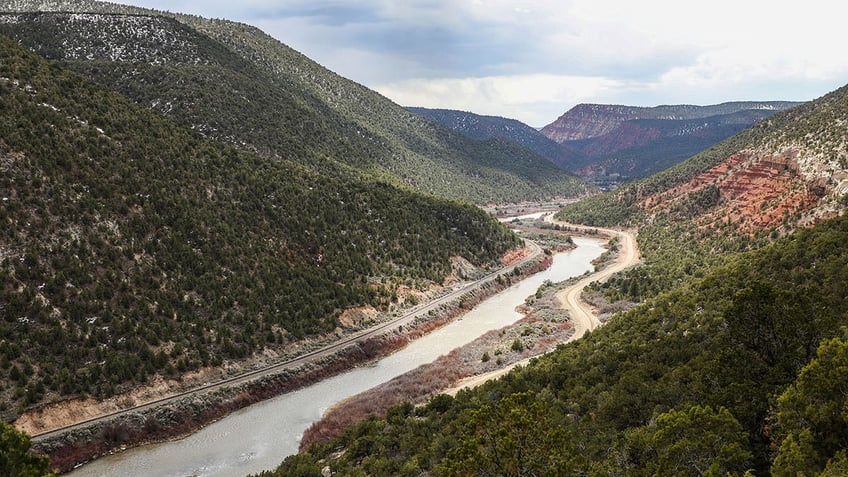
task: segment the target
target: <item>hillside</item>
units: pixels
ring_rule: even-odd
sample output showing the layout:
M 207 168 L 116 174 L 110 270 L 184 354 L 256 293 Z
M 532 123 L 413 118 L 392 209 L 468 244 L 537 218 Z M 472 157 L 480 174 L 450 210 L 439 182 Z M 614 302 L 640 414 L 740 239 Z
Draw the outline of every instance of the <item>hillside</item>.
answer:
M 150 107 L 207 136 L 273 158 L 293 160 L 333 175 L 344 174 L 351 169 L 437 195 L 479 203 L 580 196 L 593 189 L 539 156 L 502 149 L 498 143 L 472 140 L 414 115 L 374 92 L 337 75 L 253 27 L 222 20 L 209 20 L 193 16 L 168 14 L 96 2 L 65 3 L 33 0 L 28 2 L 7 1 L 0 4 L 0 10 L 29 12 L 46 9 L 47 13 L 5 14 L 0 20 L 0 30 L 46 57 L 84 74 L 143 105 Z M 86 13 L 70 15 L 68 11 Z
M 842 243 L 848 239 L 848 218 L 843 216 L 789 237 L 759 251 L 737 256 L 698 280 L 678 288 L 612 320 L 583 339 L 564 346 L 501 379 L 451 397 L 440 395 L 424 407 L 402 406 L 390 409 L 385 419 L 372 418 L 348 429 L 340 438 L 288 458 L 279 469 L 262 476 L 318 475 L 324 467 L 340 475 L 522 475 L 742 475 L 749 469 L 757 475 L 819 475 L 827 466 L 833 476 L 845 465 L 844 444 L 848 430 L 843 414 L 848 376 L 844 372 L 848 346 L 844 332 L 848 311 L 842 292 L 848 282 L 848 257 Z M 804 438 L 803 448 L 794 444 Z
M 603 327 L 495 381 L 453 397 L 437 396 L 426 407 L 400 406 L 389 410 L 385 419 L 372 418 L 348 429 L 340 438 L 288 458 L 278 470 L 264 475 L 310 475 L 326 468 L 338 474 L 433 475 L 735 475 L 842 475 L 848 464 L 845 453 L 848 431 L 845 410 L 848 308 L 843 292 L 848 286 L 848 255 L 843 245 L 848 238 L 848 157 L 845 139 L 848 134 L 848 86 L 814 101 L 778 114 L 662 173 L 565 208 L 558 217 L 579 223 L 636 226 L 645 264 L 594 288 L 612 302 L 624 297 L 642 304 L 612 317 Z
M 433 197 L 363 175 L 329 176 L 293 161 L 275 160 L 210 140 L 79 75 L 52 64 L 20 47 L 15 41 L 0 36 L 0 260 L 0 415 L 8 421 L 29 406 L 73 396 L 103 397 L 161 376 L 175 376 L 203 366 L 216 366 L 261 352 L 283 355 L 294 351 L 298 340 L 340 330 L 339 313 L 360 305 L 384 311 L 398 300 L 399 288 L 438 285 L 452 272 L 451 260 L 461 257 L 484 269 L 520 243 L 518 238 L 475 206 Z
M 407 110 L 425 117 L 463 134 L 473 139 L 484 140 L 494 137 L 504 138 L 521 145 L 527 148 L 557 164 L 575 162 L 579 153 L 555 142 L 543 135 L 537 130 L 517 120 L 493 116 L 478 115 L 470 112 L 442 109 L 435 109 L 415 107 L 406 107 Z
M 596 225 L 626 224 L 639 227 L 641 247 L 648 266 L 633 270 L 607 285 L 620 291 L 611 293 L 615 296 L 641 299 L 655 295 L 673 284 L 703 274 L 706 269 L 722 261 L 723 253 L 755 249 L 778 237 L 788 235 L 800 228 L 809 227 L 840 213 L 848 202 L 848 152 L 845 141 L 848 118 L 848 87 L 843 87 L 816 100 L 777 114 L 681 163 L 651 177 L 625 185 L 615 191 L 591 198 L 563 209 L 557 216 L 563 220 Z
M 670 169 L 607 194 L 593 198 L 566 209 L 560 214 L 563 219 L 599 225 L 625 222 L 636 223 L 646 217 L 661 213 L 672 216 L 676 222 L 684 219 L 703 220 L 706 215 L 732 220 L 728 213 L 733 211 L 732 223 L 742 222 L 742 229 L 748 232 L 781 230 L 785 233 L 793 229 L 797 222 L 810 223 L 823 216 L 833 215 L 840 208 L 848 186 L 848 153 L 845 142 L 845 124 L 848 120 L 848 87 L 843 87 L 814 101 L 780 113 Z M 771 213 L 783 214 L 781 203 L 797 203 L 787 199 L 794 191 L 815 197 L 798 204 L 798 209 L 787 215 L 785 224 L 767 221 L 760 226 L 743 224 L 747 221 L 757 221 Z M 698 195 L 712 196 L 711 203 L 696 200 Z M 685 207 L 687 201 L 699 202 L 698 207 Z

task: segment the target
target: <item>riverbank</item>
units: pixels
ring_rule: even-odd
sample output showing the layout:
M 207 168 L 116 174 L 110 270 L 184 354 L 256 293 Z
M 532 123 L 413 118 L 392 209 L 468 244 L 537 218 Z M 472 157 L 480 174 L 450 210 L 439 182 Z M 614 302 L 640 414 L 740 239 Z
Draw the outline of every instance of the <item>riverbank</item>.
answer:
M 557 286 L 546 284 L 523 305 L 519 306 L 517 311 L 524 314 L 523 318 L 511 325 L 487 332 L 466 345 L 457 348 L 431 362 L 337 404 L 305 432 L 301 441 L 301 450 L 315 443 L 324 442 L 340 434 L 346 427 L 366 418 L 371 415 L 384 416 L 387 408 L 407 402 L 414 404 L 423 404 L 433 396 L 453 387 L 467 379 L 491 373 L 503 373 L 516 364 L 550 351 L 559 343 L 567 341 L 574 333 L 566 312 L 557 306 L 555 294 Z
M 551 213 L 555 212 L 561 209 L 566 205 L 577 201 L 579 199 L 567 198 L 561 198 L 557 200 L 543 201 L 530 201 L 518 203 L 496 204 L 492 204 L 482 207 L 484 211 L 494 217 L 499 218 L 514 217 L 532 214 Z
M 301 449 L 337 436 L 344 428 L 371 415 L 383 416 L 388 408 L 407 402 L 420 405 L 439 393 L 454 394 L 463 388 L 475 386 L 504 375 L 517 365 L 526 364 L 534 357 L 550 352 L 558 345 L 578 338 L 598 325 L 589 316 L 597 319 L 591 305 L 579 300 L 582 290 L 592 281 L 606 279 L 613 274 L 637 263 L 639 255 L 634 237 L 629 233 L 613 230 L 589 228 L 560 223 L 554 229 L 542 228 L 538 221 L 517 223 L 516 227 L 528 234 L 558 236 L 579 232 L 594 237 L 605 236 L 609 249 L 594 262 L 597 268 L 594 273 L 555 284 L 545 284 L 520 307 L 525 316 L 515 324 L 487 333 L 465 346 L 456 349 L 432 363 L 421 366 L 388 382 L 348 399 L 329 410 L 322 419 L 311 426 L 303 436 Z M 552 223 L 548 217 L 545 223 Z
M 551 257 L 538 252 L 533 259 L 525 260 L 513 270 L 509 267 L 480 283 L 449 294 L 451 298 L 430 309 L 428 305 L 419 306 L 413 320 L 390 322 L 379 335 L 351 342 L 346 346 L 301 364 L 230 386 L 222 386 L 191 393 L 156 406 L 142 407 L 109 419 L 99 420 L 83 427 L 37 441 L 34 450 L 51 456 L 51 465 L 65 472 L 84 462 L 138 445 L 175 439 L 186 435 L 237 410 L 266 399 L 301 388 L 397 351 L 413 340 L 440 327 L 461 316 L 479 302 L 509 286 L 514 282 L 550 266 Z

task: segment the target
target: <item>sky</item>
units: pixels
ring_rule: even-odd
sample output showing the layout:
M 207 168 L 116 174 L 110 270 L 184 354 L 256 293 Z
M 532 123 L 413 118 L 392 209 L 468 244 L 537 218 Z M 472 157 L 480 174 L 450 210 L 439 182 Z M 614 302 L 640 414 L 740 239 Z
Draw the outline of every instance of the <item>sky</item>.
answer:
M 333 71 L 377 91 L 402 105 L 454 109 L 517 119 L 537 128 L 546 125 L 580 102 L 648 106 L 664 104 L 708 104 L 744 100 L 811 100 L 848 83 L 848 3 L 837 0 L 716 0 L 693 2 L 674 0 L 244 0 L 114 0 L 133 5 L 236 21 L 253 25 Z

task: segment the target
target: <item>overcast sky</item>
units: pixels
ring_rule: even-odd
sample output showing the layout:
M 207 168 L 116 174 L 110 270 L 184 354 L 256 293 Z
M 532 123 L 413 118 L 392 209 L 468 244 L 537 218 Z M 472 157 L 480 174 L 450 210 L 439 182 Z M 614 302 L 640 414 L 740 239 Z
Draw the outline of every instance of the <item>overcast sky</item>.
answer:
M 693 2 L 677 0 L 408 0 L 123 0 L 134 5 L 238 21 L 254 25 L 330 69 L 382 93 L 401 105 L 447 108 L 514 118 L 540 128 L 580 102 L 589 102 L 651 106 L 661 104 L 710 104 L 739 100 L 810 100 L 848 83 L 848 3 L 837 0 L 716 0 Z

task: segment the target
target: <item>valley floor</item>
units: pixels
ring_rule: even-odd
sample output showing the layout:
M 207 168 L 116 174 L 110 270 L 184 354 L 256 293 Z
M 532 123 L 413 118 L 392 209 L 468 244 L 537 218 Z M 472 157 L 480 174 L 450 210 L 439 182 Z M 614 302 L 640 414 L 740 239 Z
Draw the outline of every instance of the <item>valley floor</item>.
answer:
M 596 228 L 610 237 L 619 237 L 620 248 L 613 262 L 559 291 L 556 295 L 561 308 L 566 311 L 569 315 L 574 331 L 567 341 L 579 339 L 588 331 L 592 331 L 602 324 L 594 307 L 581 298 L 584 288 L 593 282 L 606 280 L 614 274 L 639 263 L 641 257 L 635 235 L 632 231 Z M 517 365 L 524 365 L 530 362 L 530 357 L 503 368 L 482 374 L 467 377 L 451 388 L 442 391 L 453 395 L 461 389 L 475 387 L 492 379 L 496 379 L 504 375 Z M 552 223 L 573 228 L 590 228 L 553 220 L 553 215 L 548 215 L 544 219 Z
M 601 322 L 592 306 L 581 299 L 582 290 L 591 282 L 605 280 L 614 274 L 638 263 L 640 255 L 635 235 L 630 231 L 585 227 L 553 221 L 552 216 L 546 216 L 546 221 L 578 233 L 592 231 L 594 236 L 600 235 L 610 240 L 617 237 L 618 246 L 610 261 L 603 261 L 597 271 L 558 285 L 543 287 L 529 306 L 519 310 L 526 313 L 525 318 L 510 326 L 489 332 L 465 346 L 459 348 L 431 363 L 420 367 L 370 390 L 350 398 L 331 409 L 304 434 L 300 448 L 327 440 L 338 434 L 343 428 L 372 414 L 383 415 L 387 408 L 407 401 L 417 404 L 424 403 L 432 396 L 441 393 L 454 394 L 462 389 L 476 386 L 505 374 L 518 365 L 524 365 L 534 357 L 550 351 L 559 344 L 571 341 L 600 326 Z M 525 346 L 524 336 L 530 336 L 529 344 Z

